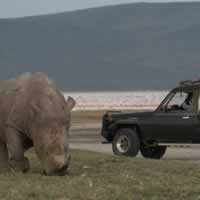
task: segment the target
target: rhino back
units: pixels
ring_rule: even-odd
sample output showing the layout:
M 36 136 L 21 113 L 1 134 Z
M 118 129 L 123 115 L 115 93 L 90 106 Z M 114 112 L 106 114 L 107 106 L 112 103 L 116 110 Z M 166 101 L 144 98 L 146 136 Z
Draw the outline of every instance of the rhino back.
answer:
M 69 117 L 65 109 L 66 104 L 65 99 L 61 92 L 57 88 L 53 81 L 50 80 L 46 74 L 40 73 L 36 73 L 32 74 L 26 73 L 19 76 L 15 79 L 4 81 L 0 81 L 0 131 L 5 128 L 6 123 L 7 124 L 19 130 L 29 136 L 30 136 L 31 128 L 33 126 L 38 126 L 38 123 L 48 123 L 52 120 L 63 121 L 67 121 Z
M 42 73 L 36 73 L 31 75 L 27 79 L 21 78 L 16 80 L 20 83 L 17 84 L 22 86 L 20 86 L 20 92 L 16 95 L 15 99 L 15 103 L 12 110 L 10 115 L 9 122 L 26 131 L 32 126 L 37 126 L 37 123 L 41 123 L 52 120 L 56 119 L 57 120 L 66 120 L 66 114 L 64 109 L 65 107 L 65 99 L 63 95 L 59 91 L 56 87 L 54 83 L 48 77 L 48 76 Z M 25 83 L 21 84 L 21 82 L 22 81 Z

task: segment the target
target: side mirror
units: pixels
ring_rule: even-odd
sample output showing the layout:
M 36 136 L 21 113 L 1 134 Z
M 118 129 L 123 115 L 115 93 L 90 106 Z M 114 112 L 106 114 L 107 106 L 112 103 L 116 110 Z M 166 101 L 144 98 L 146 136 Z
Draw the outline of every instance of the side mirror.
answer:
M 161 108 L 160 111 L 163 112 L 167 112 L 168 108 L 167 110 L 167 106 L 165 106 Z

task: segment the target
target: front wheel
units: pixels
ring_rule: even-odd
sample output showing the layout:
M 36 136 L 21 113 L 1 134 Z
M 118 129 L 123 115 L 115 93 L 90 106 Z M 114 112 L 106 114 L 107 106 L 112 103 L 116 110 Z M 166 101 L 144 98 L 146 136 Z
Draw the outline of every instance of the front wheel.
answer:
M 129 156 L 133 156 L 133 157 L 137 155 L 140 147 L 140 143 L 139 138 L 136 132 L 132 129 L 127 128 L 123 128 L 118 130 L 113 140 L 112 145 L 113 150 L 114 154 L 119 155 Z
M 161 159 L 165 153 L 167 148 L 166 146 L 162 146 L 146 147 L 142 146 L 140 150 L 142 155 L 144 156 L 142 157 L 156 159 Z

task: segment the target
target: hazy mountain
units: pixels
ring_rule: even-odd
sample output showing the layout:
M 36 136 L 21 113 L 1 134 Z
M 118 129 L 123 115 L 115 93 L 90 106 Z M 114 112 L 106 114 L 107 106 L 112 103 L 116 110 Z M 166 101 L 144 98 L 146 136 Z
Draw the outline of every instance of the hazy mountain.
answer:
M 0 19 L 0 79 L 5 79 L 25 71 L 40 71 L 47 72 L 58 84 L 64 90 L 123 90 L 156 89 L 164 89 L 169 88 L 175 84 L 178 80 L 194 78 L 200 78 L 200 3 L 140 3 L 134 4 L 98 8 L 52 15 L 13 19 Z

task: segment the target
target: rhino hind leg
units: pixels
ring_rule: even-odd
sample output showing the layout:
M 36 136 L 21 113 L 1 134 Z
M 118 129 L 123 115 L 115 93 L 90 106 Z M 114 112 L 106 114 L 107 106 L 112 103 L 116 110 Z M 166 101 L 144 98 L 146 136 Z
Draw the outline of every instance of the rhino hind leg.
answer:
M 13 128 L 9 127 L 8 129 L 7 127 L 6 135 L 7 145 L 9 156 L 9 164 L 11 168 L 15 171 L 27 172 L 29 169 L 30 168 L 28 159 L 25 157 L 24 156 L 24 148 L 23 143 L 22 136 L 18 131 Z
M 11 169 L 9 167 L 8 156 L 8 151 L 6 145 L 2 143 L 0 143 L 0 173 L 7 172 Z
M 24 173 L 28 171 L 30 167 L 28 159 L 25 157 L 24 156 L 23 160 L 18 160 L 11 158 L 9 161 L 10 166 L 13 170 L 19 172 L 17 171 L 21 172 L 25 172 Z

